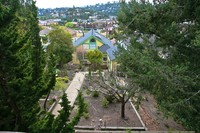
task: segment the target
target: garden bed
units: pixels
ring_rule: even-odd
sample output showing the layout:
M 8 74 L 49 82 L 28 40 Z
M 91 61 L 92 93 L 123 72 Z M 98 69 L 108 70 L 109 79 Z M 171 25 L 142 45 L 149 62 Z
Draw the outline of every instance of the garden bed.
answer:
M 131 104 L 129 101 L 126 105 L 125 112 L 125 119 L 121 118 L 121 104 L 118 102 L 114 101 L 113 103 L 109 103 L 107 107 L 105 107 L 102 101 L 104 98 L 103 94 L 99 93 L 99 96 L 97 97 L 93 97 L 92 93 L 88 94 L 85 93 L 89 90 L 83 90 L 84 98 L 85 98 L 85 102 L 88 103 L 88 114 L 84 114 L 84 115 L 81 119 L 76 127 L 76 128 L 81 129 L 79 128 L 87 129 L 91 129 L 89 130 L 95 129 L 99 129 L 103 130 L 110 129 L 124 130 L 128 129 L 135 130 L 143 130 L 145 129 L 142 124 Z

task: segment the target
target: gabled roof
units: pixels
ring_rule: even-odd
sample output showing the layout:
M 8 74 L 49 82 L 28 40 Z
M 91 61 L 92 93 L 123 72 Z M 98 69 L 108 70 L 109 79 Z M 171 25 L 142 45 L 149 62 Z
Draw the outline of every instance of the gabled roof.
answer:
M 114 55 L 117 50 L 117 47 L 115 46 L 113 46 L 106 51 L 111 61 L 114 60 L 115 60 L 115 55 Z
M 70 28 L 66 28 L 63 30 L 67 30 L 72 36 L 75 35 L 76 35 L 76 31 Z
M 106 53 L 106 51 L 111 47 L 109 45 L 105 44 L 102 45 L 102 46 L 98 48 L 100 52 L 101 51 L 102 53 Z
M 52 30 L 50 29 L 46 28 L 42 30 L 39 32 L 39 34 L 40 36 L 45 35 L 46 35 Z
M 103 43 L 109 45 L 111 47 L 112 46 L 112 42 L 104 36 L 96 31 L 96 30 L 93 29 L 91 30 L 85 34 L 83 34 L 85 35 L 79 38 L 79 39 L 74 42 L 74 46 L 78 46 L 88 39 L 92 37 L 93 37 L 99 40 Z
M 115 46 L 113 46 L 112 42 L 104 36 L 96 31 L 96 30 L 93 29 L 91 30 L 74 42 L 74 46 L 78 46 L 82 44 L 83 42 L 92 37 L 93 37 L 102 42 L 103 44 L 100 48 L 99 46 L 99 50 L 103 53 L 107 53 L 110 59 L 111 60 L 115 60 L 115 57 L 114 52 L 117 51 L 117 47 Z

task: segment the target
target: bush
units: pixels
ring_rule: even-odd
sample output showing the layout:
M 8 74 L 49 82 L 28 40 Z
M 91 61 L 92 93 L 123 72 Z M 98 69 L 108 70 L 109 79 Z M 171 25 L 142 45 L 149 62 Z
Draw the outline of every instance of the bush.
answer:
M 84 118 L 87 119 L 89 118 L 89 113 L 84 112 L 83 115 Z
M 101 101 L 101 105 L 105 108 L 107 108 L 109 103 L 109 101 L 105 98 Z
M 99 97 L 99 92 L 97 91 L 93 91 L 92 94 L 93 97 Z
M 84 112 L 87 113 L 88 113 L 88 103 L 85 102 L 84 105 Z
M 128 129 L 127 128 L 126 133 L 131 133 L 131 131 L 132 130 Z
M 66 76 L 61 78 L 63 79 L 62 80 L 66 83 L 68 83 L 68 77 Z
M 56 80 L 55 89 L 58 90 L 62 90 L 66 89 L 68 80 L 68 77 L 66 76 L 64 77 L 57 77 Z
M 87 89 L 86 92 L 87 95 L 91 95 L 89 94 L 91 93 L 89 89 Z
M 104 97 L 110 102 L 108 103 L 113 103 L 113 102 L 115 99 L 114 95 L 108 95 Z

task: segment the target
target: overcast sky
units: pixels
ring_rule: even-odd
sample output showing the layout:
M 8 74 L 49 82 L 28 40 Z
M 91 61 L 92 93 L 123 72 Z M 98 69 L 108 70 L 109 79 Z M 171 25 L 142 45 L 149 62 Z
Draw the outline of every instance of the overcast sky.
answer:
M 99 3 L 107 3 L 109 1 L 111 2 L 116 1 L 120 1 L 118 0 L 36 0 L 36 6 L 40 8 L 49 8 L 64 7 L 73 7 L 73 5 L 76 7 L 84 6 L 89 5 L 93 5 Z

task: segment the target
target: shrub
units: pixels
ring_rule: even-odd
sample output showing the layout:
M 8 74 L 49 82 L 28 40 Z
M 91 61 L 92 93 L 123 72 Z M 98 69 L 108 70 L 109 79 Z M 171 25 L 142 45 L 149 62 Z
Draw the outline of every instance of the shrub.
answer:
M 66 76 L 61 79 L 66 83 L 68 83 L 68 77 Z
M 102 101 L 101 99 L 101 105 L 105 108 L 107 108 L 109 103 L 109 102 L 105 97 Z
M 89 118 L 89 113 L 84 112 L 83 115 L 84 118 L 87 119 Z
M 99 92 L 97 91 L 93 91 L 92 94 L 93 97 L 99 97 Z
M 114 95 L 108 95 L 104 97 L 110 102 L 108 103 L 113 103 L 114 99 L 115 99 Z
M 85 102 L 84 105 L 84 112 L 87 113 L 88 113 L 88 103 Z
M 68 77 L 66 76 L 64 77 L 57 77 L 56 80 L 55 89 L 58 90 L 62 90 L 66 89 L 68 80 Z
M 131 131 L 132 130 L 128 129 L 127 128 L 126 133 L 131 133 Z
M 88 95 L 90 95 L 90 90 L 88 88 L 86 91 L 87 96 Z

